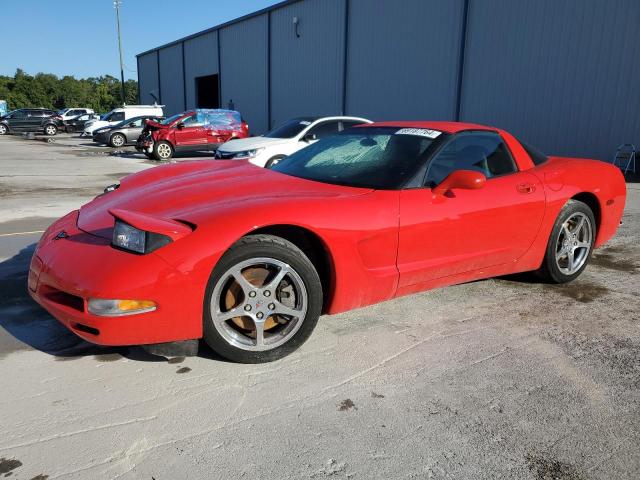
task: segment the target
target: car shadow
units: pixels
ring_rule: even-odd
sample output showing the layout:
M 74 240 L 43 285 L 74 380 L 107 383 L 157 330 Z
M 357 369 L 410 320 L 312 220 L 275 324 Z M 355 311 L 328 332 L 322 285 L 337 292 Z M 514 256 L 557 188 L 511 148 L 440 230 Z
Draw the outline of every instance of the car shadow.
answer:
M 120 356 L 135 360 L 148 361 L 167 361 L 162 357 L 158 357 L 147 353 L 139 347 L 105 347 L 92 344 L 81 339 L 62 325 L 31 298 L 27 291 L 27 279 L 29 266 L 36 244 L 31 244 L 12 257 L 0 263 L 0 326 L 5 332 L 0 331 L 0 357 L 22 350 L 35 349 L 56 357 L 61 360 L 90 356 L 94 356 L 99 361 Z

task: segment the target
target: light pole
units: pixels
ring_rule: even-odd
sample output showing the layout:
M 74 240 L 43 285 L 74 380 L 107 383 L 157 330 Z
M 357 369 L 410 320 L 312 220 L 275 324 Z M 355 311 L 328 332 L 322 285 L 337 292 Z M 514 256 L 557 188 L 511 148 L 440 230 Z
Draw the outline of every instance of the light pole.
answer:
M 122 48 L 121 39 L 120 22 L 119 9 L 121 5 L 121 0 L 115 0 L 113 1 L 116 12 L 117 33 L 118 39 L 119 56 L 120 64 L 121 90 L 121 96 L 122 104 L 125 105 L 125 89 L 123 67 L 123 63 Z

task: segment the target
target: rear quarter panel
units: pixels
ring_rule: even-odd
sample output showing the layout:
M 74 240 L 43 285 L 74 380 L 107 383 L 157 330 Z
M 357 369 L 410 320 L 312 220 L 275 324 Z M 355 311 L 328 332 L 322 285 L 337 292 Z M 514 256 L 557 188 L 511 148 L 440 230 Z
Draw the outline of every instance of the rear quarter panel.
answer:
M 542 263 L 547 243 L 555 221 L 560 211 L 568 201 L 581 195 L 590 195 L 597 200 L 597 209 L 594 213 L 596 217 L 597 227 L 595 246 L 599 247 L 606 243 L 615 233 L 620 223 L 623 214 L 626 198 L 626 187 L 624 178 L 619 169 L 607 163 L 596 160 L 557 157 L 550 157 L 548 161 L 528 171 L 537 176 L 544 185 L 546 198 L 546 208 L 542 226 L 539 235 L 531 249 L 519 262 L 519 270 L 530 270 L 538 268 Z

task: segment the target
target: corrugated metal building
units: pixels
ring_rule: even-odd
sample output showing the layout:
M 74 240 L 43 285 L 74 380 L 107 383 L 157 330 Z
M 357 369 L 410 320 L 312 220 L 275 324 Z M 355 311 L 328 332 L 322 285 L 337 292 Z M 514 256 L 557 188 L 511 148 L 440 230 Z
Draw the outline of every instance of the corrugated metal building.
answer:
M 551 154 L 610 159 L 619 143 L 640 143 L 640 0 L 291 0 L 138 55 L 138 74 L 141 103 L 165 103 L 167 115 L 195 107 L 227 107 L 230 100 L 246 119 L 256 135 L 292 117 L 343 113 L 368 117 L 374 120 L 415 119 L 472 121 L 502 127 Z

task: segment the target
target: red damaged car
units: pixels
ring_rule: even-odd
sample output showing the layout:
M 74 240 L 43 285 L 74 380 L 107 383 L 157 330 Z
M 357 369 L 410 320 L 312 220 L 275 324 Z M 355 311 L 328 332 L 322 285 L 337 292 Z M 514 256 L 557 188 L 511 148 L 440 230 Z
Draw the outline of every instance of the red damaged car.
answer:
M 620 170 L 601 161 L 545 156 L 502 130 L 471 124 L 439 122 L 390 122 L 358 126 L 319 141 L 287 157 L 270 170 L 242 161 L 196 161 L 165 165 L 125 177 L 120 184 L 50 226 L 38 244 L 30 267 L 28 287 L 32 297 L 81 338 L 102 345 L 146 345 L 153 351 L 169 341 L 195 346 L 201 338 L 219 354 L 238 362 L 266 362 L 288 355 L 308 339 L 322 313 L 333 314 L 432 288 L 517 272 L 534 271 L 547 281 L 558 283 L 573 281 L 586 268 L 593 250 L 614 236 L 623 212 L 627 190 Z
M 144 153 L 148 158 L 167 161 L 177 153 L 199 151 L 214 151 L 224 142 L 237 138 L 247 138 L 249 134 L 248 126 L 239 113 L 232 110 L 210 109 L 197 109 L 174 115 L 160 122 L 148 121 L 137 142 L 136 149 Z

